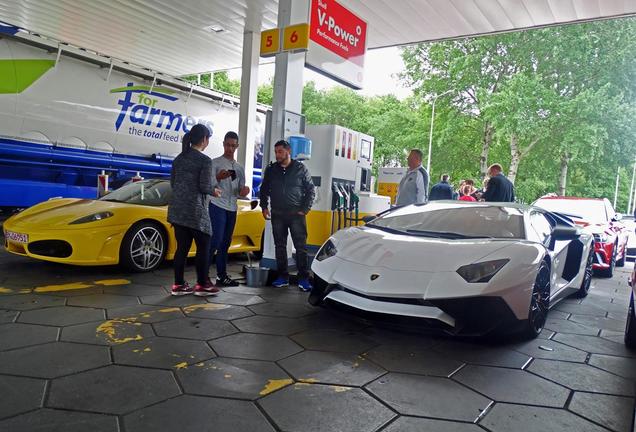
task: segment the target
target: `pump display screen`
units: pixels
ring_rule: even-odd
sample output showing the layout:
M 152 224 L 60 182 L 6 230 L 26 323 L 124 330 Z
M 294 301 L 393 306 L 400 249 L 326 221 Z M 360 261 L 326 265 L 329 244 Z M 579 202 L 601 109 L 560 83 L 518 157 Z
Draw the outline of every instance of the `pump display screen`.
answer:
M 363 159 L 370 160 L 371 158 L 371 142 L 367 140 L 363 139 L 361 139 L 361 143 L 360 158 Z

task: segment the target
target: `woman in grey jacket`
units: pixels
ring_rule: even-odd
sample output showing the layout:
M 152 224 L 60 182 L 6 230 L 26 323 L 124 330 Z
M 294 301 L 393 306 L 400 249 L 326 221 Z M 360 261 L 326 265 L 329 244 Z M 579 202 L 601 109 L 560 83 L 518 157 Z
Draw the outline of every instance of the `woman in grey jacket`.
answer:
M 208 206 L 211 195 L 219 196 L 220 192 L 213 183 L 212 168 L 212 160 L 203 152 L 209 143 L 210 131 L 206 126 L 197 123 L 184 136 L 182 142 L 183 148 L 172 164 L 171 177 L 172 195 L 168 209 L 168 220 L 173 226 L 177 243 L 177 247 L 174 259 L 174 266 L 175 282 L 172 288 L 172 295 L 184 295 L 193 293 L 198 296 L 215 295 L 219 290 L 212 284 L 207 275 L 207 268 L 211 231 L 211 225 L 208 210 Z M 187 256 L 194 239 L 197 249 L 195 261 L 197 276 L 197 283 L 194 289 L 184 280 L 184 273 Z

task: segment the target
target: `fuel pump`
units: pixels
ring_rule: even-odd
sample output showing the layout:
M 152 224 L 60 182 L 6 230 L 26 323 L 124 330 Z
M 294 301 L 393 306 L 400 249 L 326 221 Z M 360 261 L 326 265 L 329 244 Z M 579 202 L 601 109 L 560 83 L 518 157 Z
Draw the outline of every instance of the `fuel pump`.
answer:
M 341 210 L 344 202 L 344 198 L 339 189 L 337 183 L 332 183 L 331 190 L 332 188 L 332 199 L 331 210 L 332 214 L 331 221 L 331 227 L 330 234 L 335 233 L 336 229 L 333 228 L 336 226 L 335 220 L 337 216 L 337 231 L 341 228 Z
M 350 225 L 356 225 L 360 222 L 359 217 L 359 200 L 360 202 L 359 195 L 356 193 L 354 184 L 348 184 L 349 190 L 348 189 L 349 196 L 349 203 L 350 221 Z M 351 216 L 353 212 L 353 217 Z
M 343 197 L 343 203 L 342 207 L 343 215 L 343 227 L 347 227 L 348 226 L 349 218 L 348 214 L 349 200 L 349 195 L 347 191 L 346 185 L 343 183 L 338 183 L 338 187 Z

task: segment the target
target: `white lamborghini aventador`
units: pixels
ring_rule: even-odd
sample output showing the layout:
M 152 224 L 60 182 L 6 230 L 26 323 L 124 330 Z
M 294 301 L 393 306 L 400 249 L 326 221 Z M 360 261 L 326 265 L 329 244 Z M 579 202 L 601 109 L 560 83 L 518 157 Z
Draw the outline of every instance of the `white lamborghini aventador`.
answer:
M 385 212 L 362 227 L 353 227 L 336 232 L 322 246 L 311 265 L 315 276 L 314 289 L 309 298 L 311 304 L 334 304 L 365 313 L 418 318 L 454 334 L 473 335 L 521 333 L 527 337 L 536 337 L 542 330 L 550 307 L 569 295 L 586 296 L 591 283 L 593 256 L 593 236 L 581 230 L 567 217 L 530 206 L 507 203 L 476 203 L 456 201 L 436 201 L 423 205 L 410 205 Z

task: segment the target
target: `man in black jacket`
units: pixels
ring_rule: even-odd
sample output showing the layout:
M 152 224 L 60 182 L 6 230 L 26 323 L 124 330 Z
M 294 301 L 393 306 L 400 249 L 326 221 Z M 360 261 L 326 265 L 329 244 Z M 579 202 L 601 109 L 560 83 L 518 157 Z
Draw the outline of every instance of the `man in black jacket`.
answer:
M 454 199 L 454 192 L 452 187 L 449 182 L 450 178 L 448 174 L 443 174 L 440 179 L 440 182 L 434 185 L 431 189 L 429 196 L 429 201 L 440 200 L 450 200 Z
M 266 219 L 271 219 L 275 247 L 277 266 L 279 276 L 272 284 L 277 287 L 289 286 L 289 278 L 287 262 L 287 234 L 289 229 L 296 251 L 296 262 L 298 270 L 299 288 L 304 291 L 310 291 L 312 287 L 309 280 L 309 274 L 306 241 L 307 237 L 306 216 L 310 210 L 315 197 L 315 192 L 313 182 L 308 170 L 301 162 L 291 159 L 291 149 L 288 141 L 281 140 L 275 143 L 276 163 L 272 163 L 265 169 L 260 189 L 260 204 L 263 215 Z M 268 204 L 271 199 L 271 213 L 268 208 Z
M 514 186 L 511 181 L 504 176 L 502 172 L 502 166 L 499 164 L 493 164 L 488 168 L 489 181 L 488 179 L 486 190 L 482 197 L 484 201 L 493 202 L 515 202 Z

